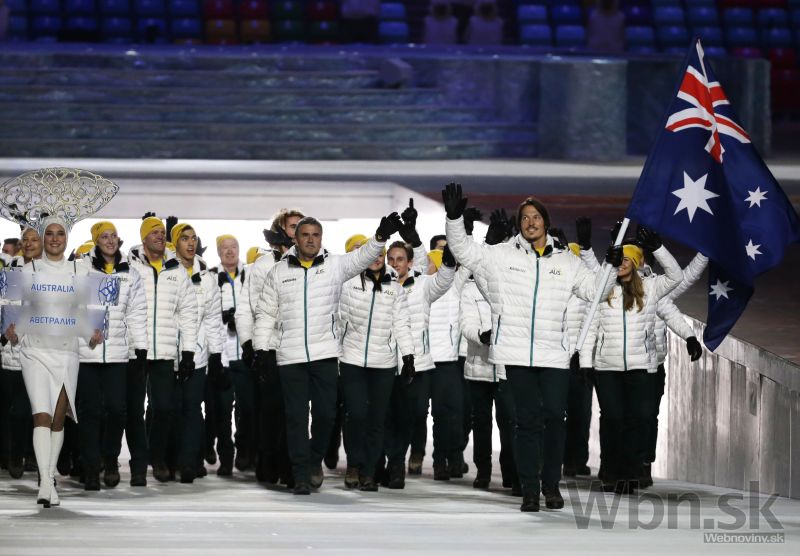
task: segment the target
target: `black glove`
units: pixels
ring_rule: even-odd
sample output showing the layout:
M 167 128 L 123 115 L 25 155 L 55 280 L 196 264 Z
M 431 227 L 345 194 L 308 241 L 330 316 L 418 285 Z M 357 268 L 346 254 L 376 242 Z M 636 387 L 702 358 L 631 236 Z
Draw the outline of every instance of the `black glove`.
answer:
M 575 351 L 572 355 L 570 359 L 570 371 L 574 373 L 580 372 L 580 355 L 578 351 Z
M 479 339 L 482 344 L 487 345 L 487 346 L 491 344 L 491 330 L 492 329 L 481 332 L 479 335 Z
M 251 369 L 253 368 L 255 355 L 252 342 L 251 340 L 247 340 L 242 346 L 241 359 L 245 366 Z
M 407 384 L 411 384 L 414 378 L 416 373 L 414 363 L 414 355 L 410 354 L 402 357 L 403 364 L 402 365 L 401 374 L 406 381 Z
M 697 361 L 702 355 L 703 349 L 701 344 L 695 336 L 692 336 L 686 339 L 686 345 L 687 351 L 690 356 L 692 362 Z
M 391 236 L 402 228 L 403 222 L 398 213 L 394 212 L 389 215 L 382 218 L 376 232 L 376 239 L 381 242 L 387 241 Z
M 590 218 L 583 216 L 576 218 L 576 226 L 577 242 L 582 250 L 587 250 L 591 249 L 591 244 L 592 222 Z
M 568 241 L 565 233 L 563 229 L 559 228 L 549 228 L 548 233 L 556 240 L 557 246 L 559 246 L 563 249 L 568 249 Z
M 228 329 L 231 333 L 236 333 L 235 312 L 235 308 L 229 308 L 228 310 L 222 311 L 222 322 L 227 325 Z
M 445 207 L 447 218 L 453 220 L 457 219 L 462 216 L 467 205 L 468 199 L 463 197 L 462 188 L 460 184 L 456 184 L 451 182 L 442 191 L 442 196 Z
M 134 349 L 135 357 L 135 365 L 141 379 L 145 379 L 147 372 L 147 350 L 143 349 Z
M 169 241 L 171 237 L 171 232 L 173 228 L 178 222 L 178 218 L 175 216 L 168 216 L 166 219 L 165 227 L 167 239 Z
M 465 210 L 463 214 L 464 218 L 464 224 L 466 233 L 471 236 L 473 232 L 474 228 L 474 222 L 482 219 L 482 213 L 478 208 L 474 207 L 470 207 Z
M 268 229 L 264 229 L 263 232 L 266 242 L 270 245 L 275 247 L 282 246 L 289 248 L 293 246 L 294 242 L 282 228 L 278 227 L 278 231 L 272 231 Z
M 142 220 L 145 220 L 150 217 L 156 217 L 156 213 L 151 211 L 148 211 L 150 212 L 146 212 L 142 217 Z
M 451 251 L 448 245 L 445 245 L 442 256 L 442 264 L 453 269 L 456 265 L 456 260 Z
M 497 209 L 491 213 L 489 226 L 485 238 L 485 243 L 488 245 L 495 245 L 504 241 L 509 235 L 509 231 L 511 224 L 504 209 Z
M 258 350 L 255 354 L 255 358 L 253 366 L 259 381 L 262 383 L 268 382 L 269 375 L 277 370 L 276 350 L 271 350 L 267 351 L 263 350 Z
M 409 206 L 402 212 L 401 216 L 403 223 L 399 230 L 401 237 L 405 242 L 410 244 L 414 247 L 419 247 L 422 243 L 418 233 L 416 230 L 416 223 L 418 214 L 413 203 L 413 197 L 409 201 Z
M 637 230 L 636 237 L 637 243 L 644 249 L 653 252 L 660 248 L 662 245 L 661 239 L 658 233 L 650 229 L 640 225 Z
M 178 369 L 177 378 L 179 381 L 184 383 L 190 379 L 195 369 L 194 358 L 194 352 L 182 351 Z
M 608 249 L 605 259 L 605 261 L 617 269 L 622 263 L 623 257 L 623 250 L 622 245 L 617 246 L 611 245 Z
M 401 212 L 401 217 L 405 225 L 408 226 L 415 227 L 417 222 L 418 214 L 414 206 L 413 198 L 410 198 L 408 207 Z
M 222 364 L 221 353 L 211 353 L 208 357 L 208 375 L 209 379 L 218 391 L 223 391 L 228 389 L 231 385 L 230 378 Z

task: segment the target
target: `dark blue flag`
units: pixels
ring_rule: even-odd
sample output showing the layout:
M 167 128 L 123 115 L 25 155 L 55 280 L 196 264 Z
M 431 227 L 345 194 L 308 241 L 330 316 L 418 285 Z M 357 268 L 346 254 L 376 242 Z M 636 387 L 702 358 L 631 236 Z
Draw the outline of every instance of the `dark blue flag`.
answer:
M 791 203 L 753 146 L 747 133 L 739 125 L 725 94 L 704 57 L 701 45 L 698 40 L 690 50 L 678 92 L 670 107 L 666 121 L 645 164 L 630 205 L 627 216 L 708 256 L 710 260 L 709 287 L 709 308 L 704 343 L 712 351 L 716 349 L 742 313 L 753 292 L 754 277 L 781 263 L 787 244 L 800 240 L 800 223 Z

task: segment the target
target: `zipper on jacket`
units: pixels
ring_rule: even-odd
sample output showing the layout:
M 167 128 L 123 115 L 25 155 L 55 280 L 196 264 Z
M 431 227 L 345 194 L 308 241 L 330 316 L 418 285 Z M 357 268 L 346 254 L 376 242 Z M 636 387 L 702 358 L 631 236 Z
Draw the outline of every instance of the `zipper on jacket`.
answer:
M 337 339 L 335 333 L 335 318 L 333 312 L 331 315 L 331 332 L 334 339 Z
M 497 327 L 494 342 L 496 346 L 499 340 L 501 325 L 502 316 L 501 314 L 498 318 Z
M 236 309 L 237 304 L 235 290 L 235 280 L 230 281 L 233 302 L 234 314 Z M 235 345 L 236 343 L 236 353 L 237 361 L 241 359 L 239 339 L 238 336 L 238 328 L 235 334 L 236 340 Z
M 627 371 L 627 344 L 626 313 L 624 303 L 624 298 L 622 303 L 623 317 L 623 366 L 625 371 Z
M 149 267 L 150 265 L 154 275 L 154 283 L 153 306 L 153 359 L 157 359 L 157 342 L 156 338 L 157 314 L 157 292 L 158 276 L 158 272 L 155 267 L 151 267 L 153 266 L 148 263 Z
M 307 283 L 308 271 L 304 266 L 304 338 L 305 350 L 308 362 L 310 362 L 310 357 L 308 345 L 308 331 L 307 312 L 308 314 L 307 305 Z
M 368 319 L 368 326 L 366 336 L 365 350 L 364 357 L 364 367 L 367 367 L 368 352 L 369 344 L 371 329 L 371 324 L 373 313 L 375 298 L 376 294 L 374 289 L 373 289 L 371 302 Z
M 103 348 L 103 353 L 102 357 L 103 361 L 103 364 L 106 364 L 106 347 L 107 339 L 104 339 L 103 344 L 102 342 Z M 110 307 L 106 306 L 106 320 L 109 324 L 110 326 L 110 319 L 109 308 Z
M 534 336 L 535 338 L 535 323 L 536 303 L 538 295 L 539 275 L 539 268 L 540 270 L 539 259 L 537 255 L 536 264 L 536 277 L 534 293 L 532 305 L 531 327 L 530 344 L 530 361 L 529 366 L 533 367 Z

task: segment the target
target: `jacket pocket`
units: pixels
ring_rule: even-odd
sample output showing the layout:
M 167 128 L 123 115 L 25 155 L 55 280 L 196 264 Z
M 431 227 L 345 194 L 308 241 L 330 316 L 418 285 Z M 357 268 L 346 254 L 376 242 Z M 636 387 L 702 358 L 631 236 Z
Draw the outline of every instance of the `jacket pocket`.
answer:
M 282 342 L 284 334 L 284 330 L 283 323 L 280 323 L 279 328 L 279 333 L 280 331 L 279 337 L 278 344 L 279 348 L 282 344 Z
M 502 316 L 499 316 L 498 318 L 496 330 L 494 334 L 494 344 L 497 345 L 500 339 L 501 323 Z
M 599 356 L 602 352 L 602 351 L 604 343 L 604 334 L 601 334 L 601 335 L 597 352 Z
M 345 325 L 344 330 L 342 334 L 341 338 L 342 342 L 345 338 L 348 331 L 349 325 L 349 321 L 345 321 Z
M 330 314 L 331 320 L 331 332 L 333 339 L 337 339 L 336 332 L 335 328 L 336 328 L 335 314 Z

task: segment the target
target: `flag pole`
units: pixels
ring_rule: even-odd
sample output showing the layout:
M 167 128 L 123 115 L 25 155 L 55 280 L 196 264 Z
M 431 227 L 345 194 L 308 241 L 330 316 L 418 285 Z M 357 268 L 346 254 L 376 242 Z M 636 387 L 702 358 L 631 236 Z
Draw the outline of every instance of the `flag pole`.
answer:
M 600 287 L 595 293 L 595 296 L 590 307 L 588 312 L 585 316 L 575 348 L 575 354 L 579 353 L 582 348 L 588 334 L 589 328 L 593 320 L 595 314 L 599 306 L 604 288 Z M 627 217 L 622 220 L 620 228 L 614 243 L 615 246 L 619 246 L 624 237 L 630 222 Z M 614 267 L 609 264 L 606 264 L 603 271 L 603 275 L 600 284 L 605 286 Z

